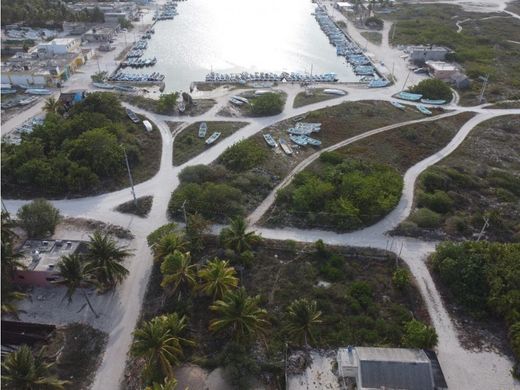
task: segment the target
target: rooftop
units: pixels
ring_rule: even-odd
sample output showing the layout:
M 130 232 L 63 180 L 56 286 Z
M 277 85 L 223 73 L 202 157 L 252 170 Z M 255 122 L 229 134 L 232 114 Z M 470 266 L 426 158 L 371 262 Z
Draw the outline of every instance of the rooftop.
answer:
M 415 349 L 393 348 L 362 347 L 361 347 L 356 347 L 356 351 L 360 361 L 374 361 L 397 362 L 410 362 L 414 363 L 423 362 L 429 363 L 430 361 L 426 354 L 423 350 Z
M 82 241 L 64 240 L 26 240 L 20 251 L 23 257 L 21 261 L 22 261 L 29 271 L 52 271 L 63 255 L 64 256 L 74 254 L 80 247 Z

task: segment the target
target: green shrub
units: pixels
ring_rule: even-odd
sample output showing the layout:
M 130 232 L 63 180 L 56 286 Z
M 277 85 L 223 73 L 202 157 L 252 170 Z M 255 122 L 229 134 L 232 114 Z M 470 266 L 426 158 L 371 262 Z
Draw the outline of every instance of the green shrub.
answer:
M 435 190 L 433 194 L 423 193 L 425 192 L 419 192 L 418 197 L 418 207 L 425 207 L 439 213 L 443 214 L 451 211 L 454 202 L 451 198 L 445 191 Z
M 344 158 L 340 153 L 332 151 L 333 152 L 324 152 L 319 156 L 319 160 L 324 163 L 335 165 L 339 164 L 343 162 Z
M 281 95 L 276 93 L 267 93 L 262 95 L 255 98 L 251 103 L 251 110 L 254 115 L 262 116 L 266 116 L 275 115 L 281 113 L 283 109 L 284 105 L 284 101 Z
M 420 208 L 415 211 L 411 217 L 411 220 L 416 223 L 419 227 L 424 228 L 436 228 L 440 226 L 441 220 L 441 216 L 437 213 L 427 208 Z
M 44 238 L 50 236 L 54 233 L 56 227 L 61 219 L 60 211 L 54 207 L 51 203 L 44 199 L 37 199 L 23 206 L 18 211 L 17 216 L 19 225 L 26 231 L 29 238 Z
M 219 161 L 221 163 L 227 168 L 238 172 L 242 172 L 252 168 L 260 164 L 267 158 L 268 154 L 266 149 L 258 145 L 254 140 L 247 139 L 241 141 L 226 149 L 226 151 L 220 156 Z
M 442 99 L 447 101 L 451 101 L 452 93 L 450 87 L 444 82 L 438 79 L 427 79 L 423 80 L 416 85 L 410 88 L 410 92 L 422 94 L 425 98 L 432 99 Z
M 447 190 L 449 187 L 449 179 L 445 176 L 439 172 L 433 170 L 429 170 L 421 175 L 421 181 L 423 186 L 427 192 L 432 192 L 437 189 L 442 190 Z
M 405 324 L 405 334 L 402 342 L 405 347 L 410 348 L 428 349 L 432 349 L 436 346 L 438 341 L 438 337 L 434 328 L 430 326 L 426 325 L 419 321 L 415 320 L 411 320 Z
M 398 267 L 394 272 L 392 276 L 392 282 L 395 287 L 401 290 L 403 290 L 407 288 L 410 284 L 410 275 L 409 270 L 403 267 Z

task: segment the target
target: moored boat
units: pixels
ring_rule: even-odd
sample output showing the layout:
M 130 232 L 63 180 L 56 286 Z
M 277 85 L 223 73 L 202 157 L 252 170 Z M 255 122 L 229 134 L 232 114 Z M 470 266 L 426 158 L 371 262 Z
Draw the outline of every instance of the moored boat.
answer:
M 421 102 L 425 104 L 436 105 L 442 105 L 446 103 L 446 100 L 438 99 L 421 99 Z
M 221 135 L 221 133 L 219 132 L 215 132 L 205 141 L 206 145 L 210 145 L 214 143 Z
M 267 144 L 272 147 L 276 147 L 277 145 L 277 144 L 273 137 L 269 134 L 263 134 L 263 137 Z
M 413 101 L 419 101 L 422 97 L 424 95 L 420 94 L 416 94 L 402 91 L 397 94 L 397 97 L 404 100 Z
M 206 122 L 202 122 L 199 126 L 198 135 L 199 138 L 205 138 L 208 128 L 207 124 Z
M 290 134 L 289 137 L 291 140 L 291 141 L 300 146 L 306 146 L 308 143 L 308 137 L 303 135 L 298 135 Z

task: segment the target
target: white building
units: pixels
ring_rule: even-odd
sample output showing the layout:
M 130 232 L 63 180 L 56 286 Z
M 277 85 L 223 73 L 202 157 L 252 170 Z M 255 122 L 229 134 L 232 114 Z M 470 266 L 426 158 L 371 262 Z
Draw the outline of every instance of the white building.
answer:
M 426 61 L 426 65 L 429 69 L 431 74 L 436 78 L 443 80 L 448 80 L 459 71 L 456 66 L 452 64 L 441 61 Z
M 37 45 L 36 48 L 37 52 L 46 51 L 50 55 L 61 55 L 69 53 L 78 52 L 81 43 L 80 39 L 76 38 L 56 38 L 49 42 L 44 42 Z

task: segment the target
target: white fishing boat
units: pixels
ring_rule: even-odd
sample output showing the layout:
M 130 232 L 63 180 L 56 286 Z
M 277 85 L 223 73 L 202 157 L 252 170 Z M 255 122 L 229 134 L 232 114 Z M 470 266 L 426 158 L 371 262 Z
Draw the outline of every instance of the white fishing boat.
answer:
M 247 98 L 236 95 L 234 96 L 232 96 L 232 98 L 245 104 L 249 104 L 249 100 Z
M 210 145 L 214 143 L 221 135 L 221 133 L 219 132 L 215 132 L 205 141 L 206 145 Z
M 276 147 L 277 145 L 277 144 L 273 137 L 269 134 L 263 134 L 263 137 L 267 144 L 272 147 Z
M 19 105 L 23 106 L 28 105 L 32 103 L 38 99 L 38 97 L 34 96 L 26 99 L 24 99 L 18 102 Z
M 405 110 L 405 106 L 401 104 L 400 103 L 395 101 L 391 101 L 390 103 L 395 107 L 399 109 L 404 111 Z
M 292 155 L 293 153 L 292 149 L 291 148 L 288 144 L 284 139 L 280 138 L 279 141 L 281 147 L 285 154 L 286 153 L 288 155 Z
M 198 137 L 201 138 L 205 138 L 208 128 L 208 127 L 206 122 L 202 122 L 199 126 Z
M 321 146 L 322 142 L 321 141 L 310 137 L 306 137 L 307 139 L 307 143 L 312 146 Z
M 341 96 L 343 96 L 347 94 L 346 91 L 345 91 L 338 89 L 325 89 L 324 88 L 323 93 L 328 94 L 336 95 Z
M 424 105 L 420 104 L 418 104 L 417 107 L 418 110 L 425 115 L 432 115 L 432 112 L 425 107 Z

